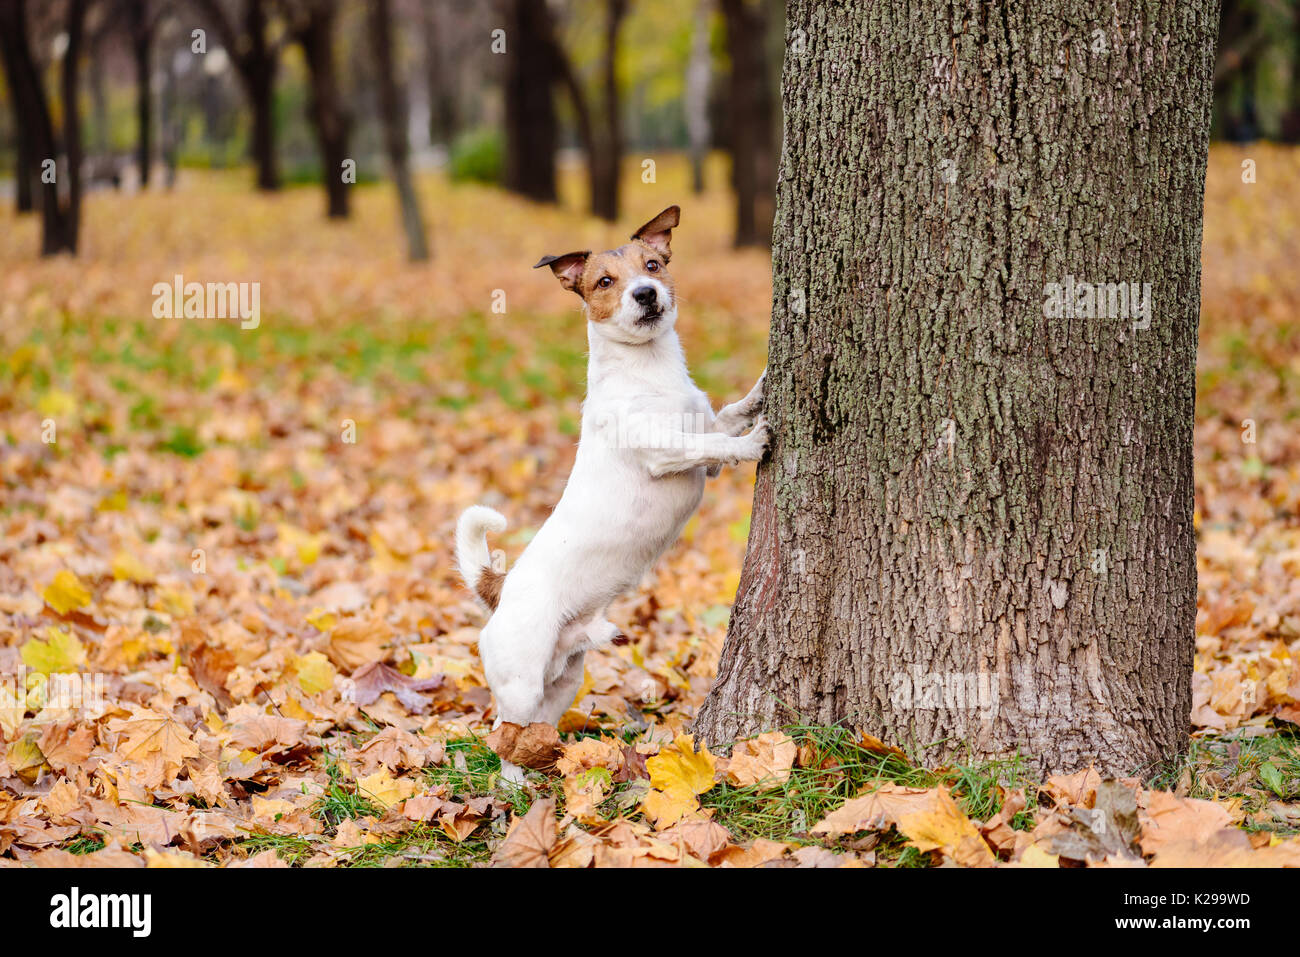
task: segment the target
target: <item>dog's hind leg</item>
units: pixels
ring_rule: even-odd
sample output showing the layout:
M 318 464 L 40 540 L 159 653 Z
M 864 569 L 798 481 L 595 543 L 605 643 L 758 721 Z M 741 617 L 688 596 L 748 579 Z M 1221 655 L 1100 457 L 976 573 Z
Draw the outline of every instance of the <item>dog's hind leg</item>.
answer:
M 585 652 L 580 651 L 570 655 L 559 675 L 548 684 L 540 707 L 538 720 L 551 724 L 557 724 L 574 701 L 576 695 L 582 684 L 584 673 Z
M 597 648 L 607 644 L 619 646 L 629 644 L 631 639 L 605 617 L 605 612 L 601 612 L 589 620 L 586 626 L 586 633 L 591 648 Z
M 524 727 L 539 720 L 547 682 L 547 670 L 560 629 L 558 623 L 545 620 L 544 616 L 530 616 L 528 621 L 513 621 L 508 631 L 501 630 L 499 612 L 488 624 L 480 638 L 480 651 L 487 680 L 495 701 L 498 725 L 504 721 Z M 515 765 L 502 760 L 502 776 L 507 780 L 523 784 L 523 770 Z M 549 643 L 537 639 L 548 633 L 553 636 Z

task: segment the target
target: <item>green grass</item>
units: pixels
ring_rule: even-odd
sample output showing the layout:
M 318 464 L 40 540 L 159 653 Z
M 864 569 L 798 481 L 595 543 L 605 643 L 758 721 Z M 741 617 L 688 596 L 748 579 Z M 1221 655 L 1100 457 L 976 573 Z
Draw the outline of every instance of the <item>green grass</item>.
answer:
M 1300 737 L 1294 729 L 1287 728 L 1270 733 L 1248 735 L 1240 731 L 1222 735 L 1207 735 L 1193 738 L 1187 754 L 1161 768 L 1148 782 L 1149 787 L 1166 790 L 1185 788 L 1187 796 L 1200 799 L 1241 798 L 1243 809 L 1251 819 L 1244 825 L 1248 830 L 1273 832 L 1284 838 L 1300 834 L 1300 815 L 1293 817 L 1294 824 L 1279 820 L 1268 810 L 1271 803 L 1300 802 Z
M 810 833 L 811 827 L 857 794 L 888 783 L 908 787 L 947 787 L 960 807 L 974 820 L 983 821 L 1002 810 L 1002 789 L 1024 788 L 1028 806 L 1011 821 L 1013 829 L 1030 830 L 1042 782 L 1024 759 L 960 761 L 938 769 L 919 767 L 907 758 L 859 748 L 856 734 L 842 727 L 792 726 L 783 729 L 813 759 L 793 769 L 786 783 L 766 790 L 720 782 L 700 797 L 702 806 L 741 844 L 761 838 L 801 845 L 843 846 L 873 841 L 878 866 L 929 867 L 935 855 L 916 851 L 897 831 L 863 832 L 829 841 Z M 1181 786 L 1191 797 L 1210 799 L 1237 796 L 1250 816 L 1244 827 L 1289 836 L 1300 832 L 1300 828 L 1272 819 L 1270 803 L 1300 800 L 1300 740 L 1290 729 L 1249 737 L 1239 734 L 1195 738 L 1187 755 L 1166 765 L 1146 781 L 1147 786 L 1171 791 Z M 447 742 L 447 761 L 421 772 L 428 787 L 444 786 L 452 800 L 491 795 L 507 803 L 513 815 L 523 815 L 538 798 L 553 796 L 562 815 L 565 801 L 559 777 L 529 771 L 528 787 L 517 787 L 500 779 L 500 760 L 481 739 L 471 737 Z M 501 836 L 501 821 L 485 822 L 460 844 L 434 824 L 417 824 L 402 833 L 340 852 L 339 866 L 480 866 L 488 863 Z M 383 816 L 383 811 L 327 756 L 328 786 L 311 811 L 325 827 L 325 837 L 257 835 L 238 843 L 247 855 L 271 848 L 289 864 L 300 865 L 315 852 L 322 840 L 330 840 L 343 820 Z M 645 781 L 615 783 L 600 809 L 605 817 L 634 816 L 645 789 Z M 100 847 L 87 840 L 85 853 Z M 589 735 L 568 735 L 570 741 Z
M 368 816 L 383 817 L 383 809 L 372 801 L 355 783 L 343 781 L 341 770 L 331 755 L 326 766 L 329 782 L 323 794 L 313 805 L 311 814 L 329 829 L 334 829 L 345 820 L 353 820 Z

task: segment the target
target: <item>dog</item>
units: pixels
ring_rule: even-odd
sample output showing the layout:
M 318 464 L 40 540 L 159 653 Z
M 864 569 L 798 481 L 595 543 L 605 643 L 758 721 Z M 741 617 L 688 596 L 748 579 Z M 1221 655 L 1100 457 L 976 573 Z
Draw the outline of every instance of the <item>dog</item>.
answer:
M 457 523 L 456 547 L 460 575 L 491 616 L 480 634 L 479 647 L 485 674 L 497 706 L 497 722 L 555 724 L 572 703 L 583 678 L 585 651 L 629 640 L 607 617 L 607 605 L 638 583 L 681 532 L 701 501 L 706 477 L 729 465 L 762 459 L 771 433 L 762 411 L 764 373 L 745 397 L 714 414 L 708 398 L 692 381 L 675 327 L 679 305 L 669 268 L 672 230 L 679 225 L 680 207 L 670 206 L 636 231 L 628 244 L 594 255 L 590 250 L 544 256 L 534 268 L 549 267 L 562 286 L 582 298 L 589 348 L 587 391 L 574 467 L 558 504 L 507 574 L 492 562 L 486 534 L 503 532 L 507 524 L 500 512 L 478 505 L 465 509 Z M 522 769 L 503 761 L 503 777 L 522 782 Z

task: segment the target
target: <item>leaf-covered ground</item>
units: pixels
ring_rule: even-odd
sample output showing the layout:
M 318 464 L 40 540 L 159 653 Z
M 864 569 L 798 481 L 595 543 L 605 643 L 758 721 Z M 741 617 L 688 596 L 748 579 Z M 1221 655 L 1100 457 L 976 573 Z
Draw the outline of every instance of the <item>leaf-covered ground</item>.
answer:
M 531 266 L 541 254 L 616 244 L 627 233 L 577 216 L 582 183 L 567 181 L 568 210 L 532 206 L 484 188 L 422 182 L 437 260 L 427 268 L 405 265 L 390 191 L 358 186 L 352 222 L 325 223 L 317 189 L 255 196 L 244 174 L 185 173 L 173 194 L 89 196 L 80 259 L 35 260 L 37 220 L 0 215 L 0 864 L 301 865 L 471 864 L 816 866 L 1300 862 L 1300 492 L 1300 276 L 1299 154 L 1278 148 L 1214 149 L 1208 182 L 1196 457 L 1200 582 L 1193 749 L 1186 759 L 1139 780 L 1101 781 L 1094 773 L 1040 782 L 1015 761 L 923 770 L 908 753 L 847 728 L 789 728 L 712 756 L 682 734 L 714 674 L 748 530 L 753 467 L 711 481 L 699 514 L 643 587 L 612 610 L 636 644 L 589 655 L 587 681 L 556 735 L 536 726 L 487 739 L 492 712 L 474 646 L 481 617 L 452 570 L 454 517 L 474 501 L 498 506 L 512 522 L 501 546 L 514 556 L 556 502 L 573 459 L 586 346 L 576 300 Z M 629 178 L 624 204 L 630 222 L 682 201 L 673 268 L 685 303 L 680 324 L 695 378 L 718 400 L 743 393 L 764 364 L 770 286 L 766 256 L 730 250 L 727 195 L 689 196 L 681 163 L 661 158 L 657 185 Z M 260 282 L 260 326 L 218 320 L 152 318 L 153 286 L 179 273 L 189 282 Z M 522 791 L 500 783 L 495 748 L 542 766 Z M 1241 183 L 1241 161 L 1257 161 L 1258 183 Z

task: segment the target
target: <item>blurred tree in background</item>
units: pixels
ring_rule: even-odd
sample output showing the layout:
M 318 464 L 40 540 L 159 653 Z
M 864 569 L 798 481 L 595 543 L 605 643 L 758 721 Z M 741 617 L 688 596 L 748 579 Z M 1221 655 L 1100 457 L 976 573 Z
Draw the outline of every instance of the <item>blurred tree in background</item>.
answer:
M 736 246 L 770 246 L 781 123 L 780 71 L 787 40 L 782 0 L 491 0 L 390 0 L 391 63 L 378 63 L 368 0 L 0 0 L 4 69 L 0 93 L 0 192 L 22 212 L 42 211 L 45 253 L 75 250 L 81 188 L 155 188 L 155 164 L 166 163 L 165 186 L 184 168 L 220 168 L 248 161 L 259 190 L 311 184 L 323 187 L 327 217 L 347 217 L 350 185 L 400 175 L 399 153 L 413 172 L 446 167 L 454 178 L 496 183 L 540 203 L 558 203 L 557 171 L 579 162 L 586 169 L 586 210 L 608 221 L 624 215 L 617 171 L 672 150 L 691 156 L 694 189 L 703 189 L 708 151 L 721 148 L 729 154 Z M 1300 140 L 1300 0 L 1224 0 L 1215 68 L 1214 134 L 1220 138 Z M 399 190 L 408 237 L 415 236 L 413 191 Z M 51 159 L 59 175 L 41 177 Z

